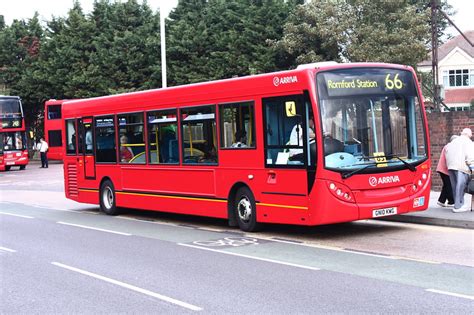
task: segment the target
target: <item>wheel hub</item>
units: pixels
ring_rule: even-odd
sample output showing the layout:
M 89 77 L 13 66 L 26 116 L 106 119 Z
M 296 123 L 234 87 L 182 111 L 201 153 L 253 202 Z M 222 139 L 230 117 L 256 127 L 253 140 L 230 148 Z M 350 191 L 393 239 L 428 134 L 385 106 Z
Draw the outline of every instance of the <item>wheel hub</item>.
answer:
M 238 212 L 239 217 L 242 221 L 247 222 L 250 220 L 252 213 L 252 209 L 251 204 L 249 200 L 246 196 L 243 196 L 240 200 L 237 206 Z
M 103 194 L 103 199 L 105 207 L 108 209 L 112 208 L 114 200 L 113 192 L 112 191 L 110 187 L 105 187 Z

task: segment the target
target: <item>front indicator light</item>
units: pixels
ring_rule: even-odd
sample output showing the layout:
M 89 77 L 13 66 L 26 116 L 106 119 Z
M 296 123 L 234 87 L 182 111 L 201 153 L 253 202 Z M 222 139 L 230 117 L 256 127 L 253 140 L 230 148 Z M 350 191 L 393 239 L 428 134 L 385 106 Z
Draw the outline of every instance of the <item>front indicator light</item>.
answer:
M 329 182 L 328 183 L 328 187 L 330 192 L 338 199 L 343 201 L 355 203 L 355 199 L 350 189 L 344 185 L 339 183 Z

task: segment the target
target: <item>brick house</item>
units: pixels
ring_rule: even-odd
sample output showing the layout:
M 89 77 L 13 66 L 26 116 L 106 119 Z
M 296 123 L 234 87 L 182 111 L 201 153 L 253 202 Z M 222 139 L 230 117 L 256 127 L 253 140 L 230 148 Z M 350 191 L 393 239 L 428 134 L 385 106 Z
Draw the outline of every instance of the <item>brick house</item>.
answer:
M 445 93 L 444 102 L 453 111 L 465 111 L 471 109 L 471 103 L 474 99 L 474 47 L 469 44 L 460 34 L 439 47 L 438 52 L 438 64 L 439 82 L 443 85 Z M 430 72 L 432 64 L 431 58 L 418 64 L 418 70 L 421 72 Z M 474 42 L 474 29 L 465 33 L 466 37 L 472 42 Z

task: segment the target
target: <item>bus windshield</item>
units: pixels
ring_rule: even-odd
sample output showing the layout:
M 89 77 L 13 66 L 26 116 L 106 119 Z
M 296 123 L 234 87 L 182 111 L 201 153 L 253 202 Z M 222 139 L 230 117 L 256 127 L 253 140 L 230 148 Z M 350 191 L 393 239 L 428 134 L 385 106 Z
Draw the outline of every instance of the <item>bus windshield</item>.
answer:
M 0 113 L 1 127 L 6 129 L 9 128 L 22 128 L 22 115 L 21 104 L 19 99 L 11 98 L 0 98 Z
M 410 165 L 423 161 L 427 158 L 427 153 L 422 111 L 413 76 L 410 71 L 381 68 L 354 68 L 321 73 L 317 74 L 318 93 L 324 143 L 323 147 L 326 168 L 342 171 L 364 170 L 371 171 L 392 166 L 414 168 Z
M 26 141 L 24 132 L 4 132 L 3 134 L 2 132 L 2 136 L 0 139 L 2 140 L 1 151 L 5 151 L 24 150 L 26 149 Z

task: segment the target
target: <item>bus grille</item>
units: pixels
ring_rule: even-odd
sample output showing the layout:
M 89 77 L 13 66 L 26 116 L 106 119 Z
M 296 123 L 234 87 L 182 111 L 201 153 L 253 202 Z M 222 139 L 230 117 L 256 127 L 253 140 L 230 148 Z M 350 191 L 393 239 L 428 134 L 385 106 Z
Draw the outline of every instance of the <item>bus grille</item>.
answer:
M 72 196 L 78 196 L 78 192 L 77 173 L 77 166 L 74 164 L 69 164 L 67 169 L 68 175 L 68 179 L 67 190 L 69 195 Z

